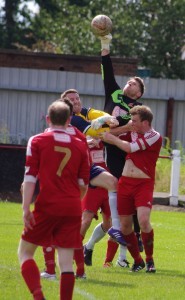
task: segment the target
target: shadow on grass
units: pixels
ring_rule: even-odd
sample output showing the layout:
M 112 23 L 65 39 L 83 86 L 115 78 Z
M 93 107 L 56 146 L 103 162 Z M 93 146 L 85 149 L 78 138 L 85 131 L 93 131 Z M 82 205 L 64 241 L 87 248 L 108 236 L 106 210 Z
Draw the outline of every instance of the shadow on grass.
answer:
M 121 288 L 119 287 L 131 288 L 135 287 L 135 285 L 126 283 L 124 282 L 120 282 L 112 281 L 108 280 L 106 281 L 99 279 L 95 280 L 97 279 L 92 279 L 88 277 L 87 281 L 88 279 L 88 284 L 92 284 L 99 285 L 102 287 L 112 287 L 116 288 L 114 287 Z M 86 283 L 85 282 L 87 283 L 85 280 L 82 282 Z
M 174 277 L 174 278 L 176 277 L 184 279 L 185 277 L 184 269 L 182 269 L 182 272 L 180 272 L 176 270 L 167 270 L 161 269 L 156 271 L 158 272 L 154 275 L 156 275 L 168 277 Z
M 9 222 L 5 223 L 7 222 L 0 222 L 0 225 L 7 226 L 13 226 L 11 225 L 18 226 L 23 226 L 23 223 L 17 222 L 18 223 L 12 222 L 14 223 Z

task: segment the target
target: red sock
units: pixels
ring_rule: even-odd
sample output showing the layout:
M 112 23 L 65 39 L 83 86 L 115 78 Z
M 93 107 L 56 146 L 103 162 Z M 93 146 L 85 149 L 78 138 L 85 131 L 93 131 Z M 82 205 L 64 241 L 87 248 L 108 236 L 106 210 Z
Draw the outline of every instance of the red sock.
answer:
M 34 260 L 33 259 L 29 259 L 24 262 L 21 267 L 21 272 L 24 279 L 31 293 L 33 294 L 34 300 L 42 300 L 44 299 L 44 295 L 43 295 L 41 286 L 40 281 L 40 275 L 39 270 Z
M 61 273 L 60 284 L 60 300 L 70 300 L 72 299 L 74 286 L 75 280 L 74 273 L 72 272 L 63 272 L 65 273 Z
M 135 263 L 137 263 L 137 264 L 141 262 L 142 261 L 142 257 L 141 257 L 139 249 L 137 240 L 136 236 L 134 232 L 132 232 L 132 233 L 128 235 L 124 235 L 124 238 L 127 243 L 127 247 L 131 255 L 134 259 Z
M 142 239 L 145 251 L 146 257 L 146 262 L 147 262 L 153 259 L 153 251 L 154 237 L 154 233 L 153 229 L 148 233 L 141 232 Z
M 76 273 L 78 276 L 82 276 L 85 272 L 84 256 L 83 249 L 83 244 L 82 247 L 79 249 L 74 249 L 74 259 L 76 264 L 77 270 L 76 268 Z M 84 238 L 81 234 L 81 240 L 82 242 Z
M 78 276 L 82 276 L 85 272 L 84 263 L 84 257 L 83 248 L 79 248 L 81 249 L 75 249 L 74 252 L 74 259 L 76 264 L 77 270 L 76 268 L 76 273 Z
M 45 271 L 50 274 L 55 274 L 55 248 L 50 246 L 51 247 L 43 247 L 44 258 L 45 262 L 46 269 Z
M 112 262 L 119 246 L 119 244 L 118 243 L 114 241 L 109 239 L 107 242 L 107 248 L 105 261 L 104 263 L 108 262 Z

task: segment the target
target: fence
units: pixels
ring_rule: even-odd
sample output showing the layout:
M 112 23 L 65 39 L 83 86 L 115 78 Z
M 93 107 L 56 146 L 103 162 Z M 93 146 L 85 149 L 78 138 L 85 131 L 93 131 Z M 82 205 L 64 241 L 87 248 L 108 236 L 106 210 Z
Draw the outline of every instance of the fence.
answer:
M 173 150 L 172 153 L 172 163 L 171 176 L 170 193 L 170 205 L 174 206 L 178 206 L 178 191 L 179 187 L 180 173 L 180 167 L 181 163 L 180 150 Z
M 13 145 L 13 146 L 8 144 L 6 145 L 0 144 L 0 171 L 1 169 L 0 176 L 0 198 L 4 200 L 6 199 L 12 201 L 21 202 L 20 187 L 23 180 L 24 169 L 25 161 L 26 148 L 22 146 L 18 145 Z
M 0 199 L 6 199 L 10 201 L 21 202 L 20 187 L 23 180 L 24 172 L 25 157 L 26 153 L 26 147 L 18 145 L 8 145 L 0 144 L 0 170 L 1 168 L 0 177 Z M 171 174 L 171 181 L 169 199 L 169 204 L 173 206 L 178 206 L 178 193 L 180 173 L 180 169 L 181 159 L 179 150 L 173 150 L 171 156 L 160 156 L 160 158 L 164 159 L 170 159 L 172 163 Z

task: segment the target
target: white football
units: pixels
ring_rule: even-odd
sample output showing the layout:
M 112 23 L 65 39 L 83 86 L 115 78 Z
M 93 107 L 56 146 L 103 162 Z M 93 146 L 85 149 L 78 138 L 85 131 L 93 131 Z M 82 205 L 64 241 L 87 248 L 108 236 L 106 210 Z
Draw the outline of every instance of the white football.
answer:
M 94 17 L 91 22 L 91 27 L 94 34 L 98 36 L 104 36 L 108 34 L 112 31 L 112 22 L 110 18 L 108 16 L 104 15 L 98 15 Z

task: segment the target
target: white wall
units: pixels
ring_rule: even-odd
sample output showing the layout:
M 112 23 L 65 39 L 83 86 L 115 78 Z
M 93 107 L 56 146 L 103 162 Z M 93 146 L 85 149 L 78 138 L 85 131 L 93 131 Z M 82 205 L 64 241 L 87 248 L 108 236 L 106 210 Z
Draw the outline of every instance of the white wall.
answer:
M 6 126 L 12 140 L 23 139 L 27 140 L 30 136 L 43 130 L 44 122 L 44 115 L 46 114 L 48 105 L 54 100 L 58 98 L 63 91 L 69 88 L 76 88 L 79 92 L 84 106 L 89 107 L 91 106 L 98 109 L 103 109 L 104 103 L 104 90 L 101 75 L 81 73 L 41 70 L 12 68 L 0 68 L 0 143 L 2 141 Z M 184 132 L 185 124 L 185 81 L 178 80 L 158 79 L 145 79 L 146 91 L 143 100 L 143 104 L 150 106 L 154 114 L 154 118 L 153 127 L 165 136 L 166 126 L 167 100 L 172 96 L 175 100 L 172 147 L 176 140 L 180 140 L 185 148 L 185 136 Z M 124 85 L 129 78 L 116 75 L 116 79 L 120 87 Z

